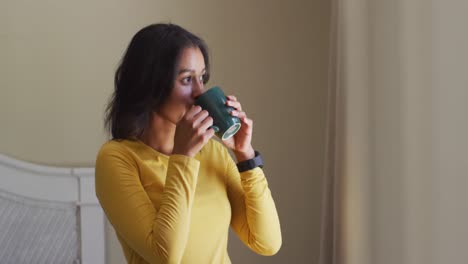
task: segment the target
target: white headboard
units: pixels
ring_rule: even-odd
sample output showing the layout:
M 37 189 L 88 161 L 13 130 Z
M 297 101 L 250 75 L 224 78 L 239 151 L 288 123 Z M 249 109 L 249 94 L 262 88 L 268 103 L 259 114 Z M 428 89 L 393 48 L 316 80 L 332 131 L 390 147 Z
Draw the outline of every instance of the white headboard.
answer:
M 19 160 L 0 154 L 0 263 L 66 263 L 105 264 L 105 250 L 104 215 L 95 195 L 94 182 L 94 168 L 69 168 L 46 166 L 31 163 Z

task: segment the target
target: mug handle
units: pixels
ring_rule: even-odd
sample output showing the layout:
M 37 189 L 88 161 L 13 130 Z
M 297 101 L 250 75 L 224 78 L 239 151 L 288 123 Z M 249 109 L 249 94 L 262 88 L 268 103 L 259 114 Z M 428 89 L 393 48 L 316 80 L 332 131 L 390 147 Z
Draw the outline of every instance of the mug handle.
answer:
M 209 127 L 212 128 L 213 128 L 216 134 L 219 130 L 219 127 L 212 125 L 214 126 Z

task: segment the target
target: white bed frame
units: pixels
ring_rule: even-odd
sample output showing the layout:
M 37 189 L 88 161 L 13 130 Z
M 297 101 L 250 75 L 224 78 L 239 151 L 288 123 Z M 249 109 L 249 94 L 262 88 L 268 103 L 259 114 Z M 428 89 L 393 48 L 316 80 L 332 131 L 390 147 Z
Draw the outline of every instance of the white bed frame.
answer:
M 23 161 L 0 154 L 0 189 L 19 196 L 38 201 L 50 201 L 72 203 L 76 204 L 77 208 L 78 238 L 79 247 L 76 252 L 79 252 L 78 262 L 85 264 L 105 264 L 105 218 L 102 210 L 95 195 L 94 180 L 94 168 L 69 168 L 46 166 Z

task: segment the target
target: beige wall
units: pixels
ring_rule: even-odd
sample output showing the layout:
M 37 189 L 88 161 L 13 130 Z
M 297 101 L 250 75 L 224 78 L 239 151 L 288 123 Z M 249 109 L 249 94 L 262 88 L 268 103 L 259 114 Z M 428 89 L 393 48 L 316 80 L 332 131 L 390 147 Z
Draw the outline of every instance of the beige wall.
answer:
M 102 128 L 103 109 L 112 89 L 113 72 L 132 35 L 143 26 L 156 22 L 171 22 L 179 24 L 202 36 L 211 48 L 213 71 L 211 84 L 221 85 L 226 91 L 237 95 L 247 112 L 255 121 L 254 146 L 263 152 L 267 165 L 265 169 L 279 210 L 283 233 L 283 247 L 276 256 L 269 258 L 255 256 L 232 235 L 229 250 L 233 263 L 314 263 L 318 255 L 318 243 L 323 161 L 329 18 L 330 7 L 328 1 L 277 1 L 158 1 L 119 1 L 33 1 L 29 3 L 0 1 L 0 121 L 1 127 L 0 152 L 22 159 L 38 163 L 63 166 L 93 166 L 96 153 L 106 138 Z M 107 253 L 108 263 L 124 263 L 120 248 L 109 226 Z

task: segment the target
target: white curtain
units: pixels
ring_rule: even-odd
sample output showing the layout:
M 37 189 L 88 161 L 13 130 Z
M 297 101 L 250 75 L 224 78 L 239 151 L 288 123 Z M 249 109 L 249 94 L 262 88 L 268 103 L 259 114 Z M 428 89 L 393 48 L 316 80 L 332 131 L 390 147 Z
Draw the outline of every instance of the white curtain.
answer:
M 328 103 L 328 130 L 324 195 L 324 200 L 322 226 L 322 238 L 320 260 L 322 264 L 349 263 L 352 257 L 357 263 L 368 263 L 368 258 L 366 232 L 368 207 L 367 203 L 369 164 L 368 153 L 369 149 L 368 90 L 368 53 L 366 1 L 348 1 L 334 0 L 332 5 L 331 42 Z
M 468 138 L 468 43 L 467 18 L 468 2 L 452 0 L 445 1 L 401 0 L 392 1 L 378 0 L 334 0 L 333 23 L 331 37 L 334 44 L 330 56 L 330 68 L 326 181 L 325 179 L 320 263 L 385 264 L 414 264 L 465 263 L 468 258 L 468 229 L 465 225 L 468 221 L 468 193 L 465 189 L 468 184 Z

